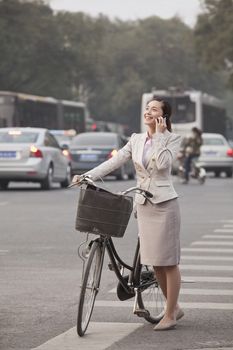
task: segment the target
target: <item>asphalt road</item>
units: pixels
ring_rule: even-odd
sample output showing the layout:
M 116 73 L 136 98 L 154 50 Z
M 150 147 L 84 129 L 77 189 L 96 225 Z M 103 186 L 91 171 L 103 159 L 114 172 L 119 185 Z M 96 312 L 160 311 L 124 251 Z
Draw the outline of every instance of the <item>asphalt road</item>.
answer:
M 52 191 L 42 191 L 35 185 L 13 184 L 8 191 L 0 191 L 0 350 L 25 350 L 37 348 L 42 350 L 105 349 L 111 350 L 128 349 L 212 349 L 233 349 L 233 179 L 220 179 L 208 178 L 206 184 L 202 186 L 194 181 L 187 185 L 180 185 L 174 177 L 175 188 L 179 194 L 182 217 L 182 260 L 181 265 L 183 282 L 180 301 L 186 315 L 179 323 L 176 330 L 168 332 L 153 332 L 152 325 L 133 315 L 131 306 L 123 302 L 119 303 L 115 294 L 116 279 L 113 273 L 107 270 L 107 258 L 101 285 L 101 291 L 98 297 L 91 324 L 86 336 L 81 339 L 77 337 L 73 328 L 76 322 L 77 304 L 82 266 L 77 254 L 77 247 L 86 237 L 74 229 L 78 193 L 76 189 L 61 190 L 55 185 Z M 124 239 L 114 239 L 122 257 L 127 261 L 131 261 L 137 237 L 136 221 L 132 218 Z M 105 183 L 109 188 L 115 191 L 133 186 L 135 181 L 116 181 L 110 180 Z

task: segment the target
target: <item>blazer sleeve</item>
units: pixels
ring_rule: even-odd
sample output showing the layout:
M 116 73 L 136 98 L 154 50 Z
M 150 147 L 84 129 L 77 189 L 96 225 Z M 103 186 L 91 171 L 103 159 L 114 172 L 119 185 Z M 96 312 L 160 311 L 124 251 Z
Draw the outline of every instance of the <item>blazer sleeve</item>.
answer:
M 180 147 L 181 140 L 181 136 L 174 134 L 173 134 L 167 139 L 163 133 L 158 133 L 156 136 L 156 150 L 155 155 L 157 168 L 160 169 L 158 170 L 167 168 L 171 166 L 173 161 L 176 157 L 179 151 Z
M 86 172 L 85 175 L 90 175 L 93 179 L 94 181 L 107 175 L 124 164 L 125 163 L 130 159 L 132 158 L 132 140 L 135 134 L 133 134 L 130 139 L 125 146 L 118 151 L 117 154 L 108 160 L 102 163 L 98 166 L 94 168 L 90 171 Z

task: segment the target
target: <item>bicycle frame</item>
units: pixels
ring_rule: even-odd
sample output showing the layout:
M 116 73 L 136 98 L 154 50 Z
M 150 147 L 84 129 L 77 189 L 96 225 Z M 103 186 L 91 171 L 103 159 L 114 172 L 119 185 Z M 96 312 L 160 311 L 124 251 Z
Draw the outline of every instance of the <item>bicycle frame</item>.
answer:
M 139 239 L 138 239 L 134 255 L 133 262 L 132 266 L 125 263 L 120 257 L 117 252 L 111 237 L 104 236 L 100 236 L 90 241 L 91 242 L 87 245 L 91 246 L 94 242 L 98 242 L 102 247 L 101 262 L 101 267 L 103 264 L 106 249 L 111 263 L 111 268 L 114 272 L 119 282 L 127 294 L 132 294 L 134 291 L 134 289 L 141 290 L 147 289 L 154 282 L 145 282 L 142 284 L 137 285 L 135 280 L 140 264 L 140 248 Z M 128 280 L 126 281 L 121 271 L 122 267 L 130 271 Z M 100 275 L 98 278 L 98 285 L 99 287 L 102 270 L 102 267 L 100 270 Z

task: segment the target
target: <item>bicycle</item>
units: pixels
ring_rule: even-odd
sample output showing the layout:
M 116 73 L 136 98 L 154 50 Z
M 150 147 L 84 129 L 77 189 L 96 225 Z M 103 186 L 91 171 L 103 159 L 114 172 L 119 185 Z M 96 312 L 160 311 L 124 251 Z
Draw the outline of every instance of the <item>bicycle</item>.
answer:
M 140 249 L 138 240 L 135 251 L 132 266 L 125 263 L 118 254 L 115 247 L 111 236 L 105 233 L 98 233 L 98 237 L 89 241 L 89 234 L 87 234 L 86 241 L 79 246 L 78 252 L 80 257 L 84 262 L 83 269 L 81 290 L 79 298 L 77 322 L 77 332 L 80 337 L 84 335 L 88 327 L 92 314 L 96 297 L 100 287 L 100 283 L 103 266 L 105 251 L 107 250 L 110 260 L 109 269 L 114 271 L 118 280 L 117 293 L 119 300 L 125 300 L 134 297 L 134 302 L 133 313 L 138 316 L 143 318 L 149 322 L 154 324 L 159 322 L 163 316 L 164 304 L 164 300 L 158 283 L 154 275 L 154 271 L 147 266 L 140 264 Z M 134 192 L 141 193 L 148 201 L 153 195 L 149 192 L 137 187 L 132 187 L 119 194 L 125 196 L 129 193 Z M 97 189 L 103 190 L 94 184 L 92 180 L 85 175 L 79 184 L 83 184 L 94 187 Z M 129 275 L 124 275 L 124 269 L 129 271 Z
M 206 179 L 206 173 L 205 169 L 201 166 L 200 166 L 196 160 L 197 159 L 192 159 L 191 164 L 191 170 L 189 176 L 192 178 L 197 179 L 197 180 L 201 185 L 205 183 Z M 183 182 L 185 181 L 185 165 L 184 167 L 185 157 L 189 154 L 185 154 L 185 152 L 180 151 L 177 158 L 179 160 L 180 164 L 178 168 L 178 172 L 177 174 L 179 179 Z

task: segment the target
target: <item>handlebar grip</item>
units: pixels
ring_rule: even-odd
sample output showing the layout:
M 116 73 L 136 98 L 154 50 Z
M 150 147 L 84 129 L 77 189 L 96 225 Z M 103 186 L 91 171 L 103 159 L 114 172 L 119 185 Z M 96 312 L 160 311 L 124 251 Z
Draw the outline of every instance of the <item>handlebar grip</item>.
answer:
M 153 196 L 153 194 L 151 192 L 147 191 L 145 191 L 145 195 L 149 198 L 152 198 Z

